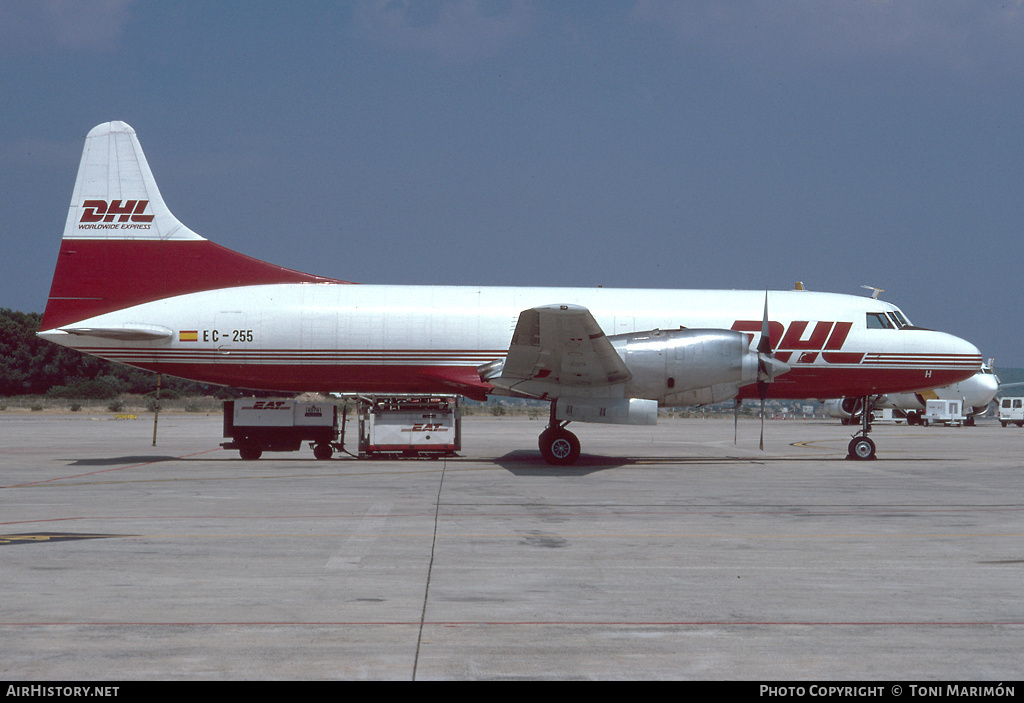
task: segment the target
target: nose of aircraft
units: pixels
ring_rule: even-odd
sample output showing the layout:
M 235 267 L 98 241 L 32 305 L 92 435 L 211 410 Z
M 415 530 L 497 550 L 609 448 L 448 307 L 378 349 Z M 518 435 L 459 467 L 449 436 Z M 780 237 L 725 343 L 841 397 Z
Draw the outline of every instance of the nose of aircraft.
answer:
M 976 409 L 985 408 L 995 397 L 999 389 L 998 378 L 992 373 L 976 373 L 973 377 L 964 383 L 966 387 L 963 391 L 965 402 Z
M 934 373 L 943 383 L 936 383 L 936 386 L 949 384 L 969 379 L 980 371 L 982 363 L 982 356 L 978 348 L 968 341 L 948 333 L 932 331 L 928 331 L 920 338 L 908 336 L 908 347 L 912 344 L 916 347 L 915 354 L 925 368 L 934 368 Z
M 953 353 L 962 355 L 970 358 L 970 362 L 975 371 L 979 371 L 982 364 L 982 356 L 980 351 L 975 345 L 968 341 L 950 334 L 947 335 L 953 348 Z

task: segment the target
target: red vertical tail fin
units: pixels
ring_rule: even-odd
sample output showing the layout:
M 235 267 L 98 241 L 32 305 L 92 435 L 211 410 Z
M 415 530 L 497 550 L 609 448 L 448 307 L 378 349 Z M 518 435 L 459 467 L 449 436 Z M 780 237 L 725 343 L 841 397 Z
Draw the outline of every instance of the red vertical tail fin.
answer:
M 86 139 L 41 330 L 53 329 L 119 309 L 172 296 L 213 289 L 258 284 L 339 281 L 303 273 L 252 258 L 212 243 L 183 225 L 166 207 L 133 128 L 123 122 L 108 122 L 92 129 Z

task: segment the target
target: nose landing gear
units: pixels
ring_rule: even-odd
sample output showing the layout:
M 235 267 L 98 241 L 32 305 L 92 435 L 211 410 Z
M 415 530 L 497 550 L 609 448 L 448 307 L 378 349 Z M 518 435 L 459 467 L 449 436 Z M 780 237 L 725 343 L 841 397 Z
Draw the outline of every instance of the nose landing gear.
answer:
M 877 398 L 865 396 L 862 403 L 862 430 L 849 442 L 847 459 L 858 460 L 876 460 L 876 449 L 875 444 L 868 436 L 871 429 L 870 421 L 873 408 Z

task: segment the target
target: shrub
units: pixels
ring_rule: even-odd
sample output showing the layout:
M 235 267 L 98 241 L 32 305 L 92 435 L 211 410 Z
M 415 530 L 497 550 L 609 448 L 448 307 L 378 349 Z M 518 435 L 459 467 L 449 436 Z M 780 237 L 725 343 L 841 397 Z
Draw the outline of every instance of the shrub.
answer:
M 110 384 L 99 380 L 81 379 L 75 379 L 65 385 L 51 387 L 47 392 L 48 396 L 67 399 L 108 399 L 117 397 L 118 393 Z

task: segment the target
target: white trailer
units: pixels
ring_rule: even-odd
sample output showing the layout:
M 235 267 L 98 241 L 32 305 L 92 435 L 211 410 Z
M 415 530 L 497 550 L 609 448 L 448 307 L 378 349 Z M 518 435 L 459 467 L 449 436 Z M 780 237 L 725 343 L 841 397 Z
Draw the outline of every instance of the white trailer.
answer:
M 1003 428 L 1011 424 L 1015 424 L 1019 427 L 1024 427 L 1024 397 L 1001 397 L 999 403 L 999 420 Z
M 872 422 L 898 422 L 902 419 L 894 416 L 892 408 L 878 408 L 872 410 Z
M 334 450 L 343 448 L 338 441 L 338 407 L 332 403 L 310 402 L 300 402 L 289 399 L 242 399 L 224 402 L 224 437 L 232 440 L 221 444 L 226 449 L 238 449 L 243 460 L 256 460 L 266 451 L 298 451 L 303 441 L 310 441 L 316 458 L 323 460 L 330 459 Z
M 926 401 L 926 409 L 920 423 L 925 426 L 932 424 L 941 424 L 949 426 L 962 426 L 966 417 L 962 412 L 964 403 L 960 400 L 952 400 L 935 399 Z
M 381 454 L 396 454 L 408 457 L 421 456 L 437 457 L 452 456 L 461 449 L 461 417 L 457 396 L 411 396 L 361 397 L 359 412 L 359 436 L 358 457 L 365 458 Z

